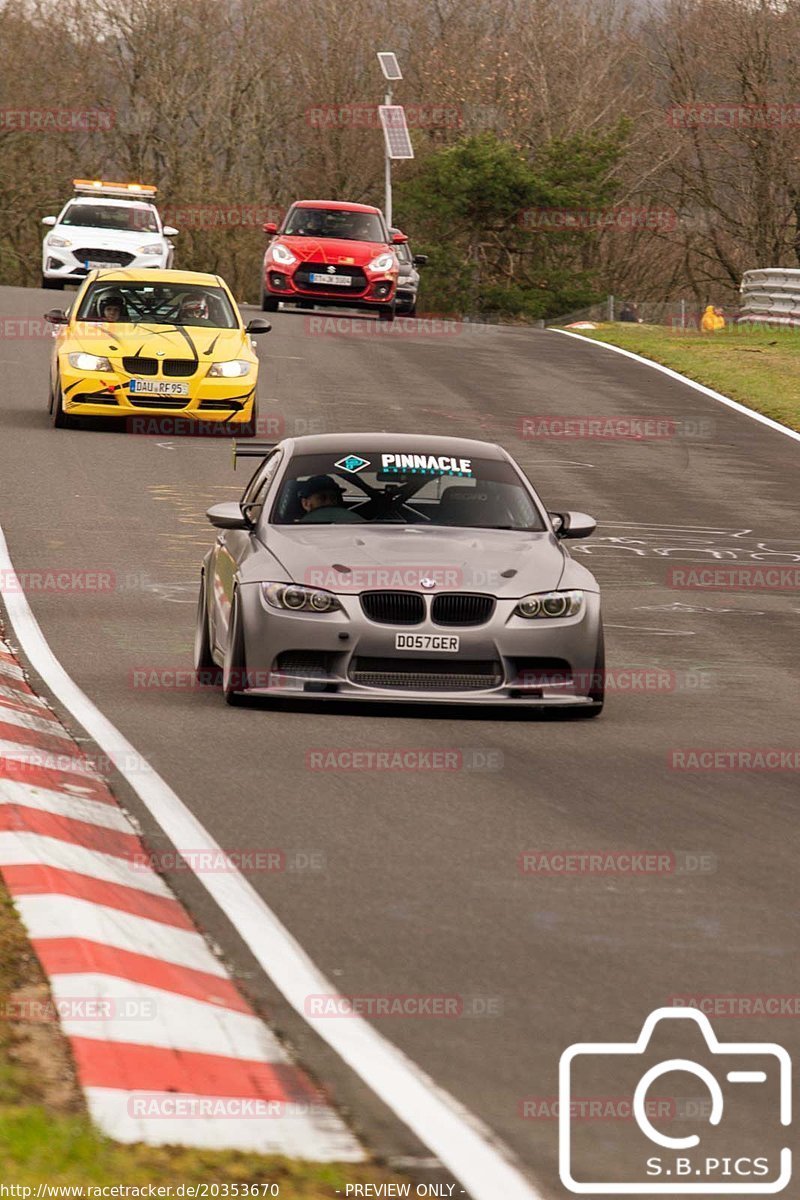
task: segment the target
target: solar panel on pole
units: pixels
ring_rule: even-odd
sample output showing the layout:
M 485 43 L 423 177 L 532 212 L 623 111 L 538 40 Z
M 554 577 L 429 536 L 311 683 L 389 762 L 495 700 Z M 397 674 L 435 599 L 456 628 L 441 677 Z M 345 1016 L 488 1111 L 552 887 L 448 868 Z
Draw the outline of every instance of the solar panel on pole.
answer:
M 378 111 L 385 138 L 386 153 L 390 159 L 414 159 L 414 153 L 408 130 L 403 105 L 380 105 Z
M 400 70 L 396 54 L 392 52 L 378 52 L 377 56 L 379 60 L 384 76 L 387 80 L 394 81 L 402 80 L 403 76 Z

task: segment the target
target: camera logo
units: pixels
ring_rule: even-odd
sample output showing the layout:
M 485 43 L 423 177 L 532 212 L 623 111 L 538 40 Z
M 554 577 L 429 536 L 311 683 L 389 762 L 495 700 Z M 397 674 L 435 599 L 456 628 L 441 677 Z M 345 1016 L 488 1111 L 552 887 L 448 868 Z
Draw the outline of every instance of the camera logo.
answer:
M 559 1165 L 561 1181 L 570 1192 L 588 1195 L 655 1194 L 754 1195 L 779 1193 L 790 1183 L 792 1169 L 792 1151 L 786 1147 L 766 1149 L 767 1113 L 785 1127 L 791 1123 L 791 1059 L 785 1048 L 773 1043 L 719 1042 L 706 1015 L 694 1009 L 659 1008 L 647 1017 L 638 1040 L 632 1043 L 576 1043 L 561 1055 L 559 1071 Z M 605 1161 L 613 1165 L 613 1179 L 596 1168 L 598 1145 L 592 1141 L 591 1123 L 576 1121 L 576 1098 L 609 1090 L 616 1095 L 631 1095 L 633 1119 L 610 1131 L 606 1126 Z M 695 1133 L 697 1108 L 681 1122 L 670 1121 L 668 1133 L 653 1123 L 647 1094 L 658 1081 L 657 1095 L 697 1093 L 699 1083 L 711 1096 L 703 1128 Z M 675 1041 L 693 1053 L 691 1057 L 674 1057 Z

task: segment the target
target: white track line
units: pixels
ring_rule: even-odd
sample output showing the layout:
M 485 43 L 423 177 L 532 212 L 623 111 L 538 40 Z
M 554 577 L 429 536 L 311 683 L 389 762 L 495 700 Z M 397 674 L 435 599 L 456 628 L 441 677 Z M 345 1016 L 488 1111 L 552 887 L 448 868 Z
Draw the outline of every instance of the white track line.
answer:
M 277 1040 L 258 1017 L 159 988 L 98 972 L 51 974 L 49 982 L 62 1027 L 68 1036 L 159 1047 L 185 1051 L 225 1056 L 230 1058 L 288 1065 L 290 1061 Z M 100 1002 L 84 1009 L 83 1001 Z
M 14 902 L 32 939 L 83 938 L 131 953 L 142 955 L 228 979 L 227 971 L 212 954 L 200 934 L 79 898 L 61 895 L 55 903 L 50 894 L 16 895 Z
M 131 823 L 122 810 L 110 804 L 23 783 L 0 777 L 0 805 L 7 804 L 30 808 L 69 819 L 124 833 L 132 837 L 137 836 Z
M 273 1116 L 200 1119 L 193 1117 L 166 1119 L 162 1116 L 139 1117 L 134 1114 L 137 1099 L 147 1104 L 157 1093 L 141 1093 L 89 1086 L 85 1091 L 91 1116 L 107 1135 L 123 1143 L 142 1142 L 153 1145 L 164 1145 L 164 1125 L 169 1127 L 169 1143 L 203 1148 L 240 1150 L 308 1159 L 308 1147 L 325 1146 L 325 1162 L 363 1162 L 364 1157 L 357 1142 L 328 1105 L 299 1106 L 296 1114 L 290 1108 L 277 1104 Z M 183 1105 L 192 1099 L 206 1103 L 210 1098 L 181 1094 L 178 1098 Z
M 532 1184 L 491 1130 L 430 1078 L 423 1070 L 359 1016 L 347 1019 L 314 1022 L 316 1032 L 461 1182 L 475 1200 L 543 1200 L 542 1193 Z M 12 592 L 4 597 L 8 615 L 24 655 L 49 689 L 112 760 L 177 849 L 190 847 L 222 854 L 222 850 L 180 798 L 113 725 L 74 682 L 52 652 L 23 592 Z M 221 873 L 200 872 L 196 876 L 224 912 L 270 978 L 298 1014 L 306 1020 L 305 999 L 313 994 L 337 992 L 262 898 L 237 870 Z M 14 571 L 5 538 L 0 529 L 0 570 Z M 135 772 L 126 765 L 138 760 Z
M 583 343 L 615 352 L 645 365 L 746 416 L 762 424 L 795 440 L 800 442 L 800 432 L 792 430 L 770 418 L 667 367 L 633 352 L 600 340 L 587 337 L 569 330 L 551 328 L 550 331 L 578 339 Z
M 159 875 L 148 866 L 135 866 L 127 860 L 60 839 L 22 831 L 0 831 L 0 865 L 28 866 L 34 865 L 72 872 L 106 882 L 118 884 L 157 896 L 174 899 L 173 894 Z

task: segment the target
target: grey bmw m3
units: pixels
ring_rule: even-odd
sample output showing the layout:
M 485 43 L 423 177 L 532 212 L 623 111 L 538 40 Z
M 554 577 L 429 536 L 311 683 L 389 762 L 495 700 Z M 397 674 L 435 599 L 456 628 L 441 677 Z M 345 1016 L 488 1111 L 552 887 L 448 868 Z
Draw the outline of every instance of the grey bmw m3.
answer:
M 235 447 L 235 456 L 259 460 L 239 502 L 216 504 L 206 515 L 217 531 L 216 542 L 203 561 L 195 638 L 195 667 L 200 683 L 221 683 L 226 701 L 236 704 L 249 695 L 298 699 L 440 703 L 568 709 L 587 718 L 600 714 L 603 705 L 605 664 L 599 586 L 590 572 L 570 556 L 564 542 L 592 535 L 596 521 L 582 512 L 548 512 L 530 481 L 501 446 L 475 440 L 414 434 L 360 433 L 296 437 L 273 444 L 248 442 Z

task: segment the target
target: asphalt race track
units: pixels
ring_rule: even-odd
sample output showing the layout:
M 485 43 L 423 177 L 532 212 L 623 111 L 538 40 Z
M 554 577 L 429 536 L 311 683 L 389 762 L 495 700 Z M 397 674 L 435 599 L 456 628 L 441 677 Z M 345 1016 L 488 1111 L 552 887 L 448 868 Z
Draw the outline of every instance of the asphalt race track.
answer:
M 634 1041 L 647 1014 L 678 996 L 790 996 L 796 988 L 796 770 L 676 770 L 672 751 L 797 748 L 799 592 L 795 589 L 704 591 L 670 587 L 672 568 L 800 564 L 796 442 L 633 361 L 552 332 L 467 326 L 329 333 L 330 317 L 279 312 L 261 340 L 260 416 L 271 434 L 375 430 L 451 433 L 501 442 L 520 461 L 552 510 L 579 509 L 597 517 L 598 533 L 574 549 L 603 587 L 610 690 L 605 712 L 597 721 L 483 716 L 472 710 L 278 705 L 230 709 L 216 692 L 169 685 L 176 670 L 188 680 L 200 560 L 214 537 L 204 509 L 240 493 L 248 471 L 233 472 L 228 440 L 134 435 L 103 429 L 53 430 L 46 411 L 49 341 L 26 325 L 0 339 L 0 520 L 18 573 L 63 569 L 113 571 L 114 590 L 68 596 L 33 590 L 28 597 L 54 652 L 71 676 L 170 784 L 220 844 L 229 849 L 280 848 L 295 870 L 253 872 L 249 879 L 323 972 L 348 996 L 459 996 L 464 1006 L 457 1017 L 376 1018 L 375 1026 L 510 1146 L 547 1198 L 567 1195 L 558 1180 L 557 1121 L 537 1113 L 558 1094 L 558 1057 L 573 1041 Z M 166 874 L 209 936 L 220 944 L 251 997 L 333 1094 L 377 1153 L 424 1159 L 427 1153 L 284 1002 L 196 879 L 186 871 Z M 632 440 L 529 440 L 521 435 L 521 419 L 545 415 L 647 417 L 674 422 L 670 436 Z M 638 875 L 523 870 L 525 852 L 632 851 L 669 857 L 670 868 Z M 310 750 L 463 750 L 454 770 L 314 770 Z M 797 1021 L 736 1016 L 714 1022 L 720 1038 L 776 1042 L 800 1052 Z M 761 1092 L 743 1095 L 729 1118 L 737 1132 L 762 1126 L 765 1154 L 783 1143 Z M 37 318 L 61 298 L 33 290 L 1 288 L 0 319 Z M 615 1149 L 606 1123 L 588 1130 L 588 1161 L 595 1172 L 613 1172 Z M 130 788 L 119 792 L 156 851 L 170 848 Z M 625 1090 L 615 1065 L 600 1090 L 612 1098 Z

